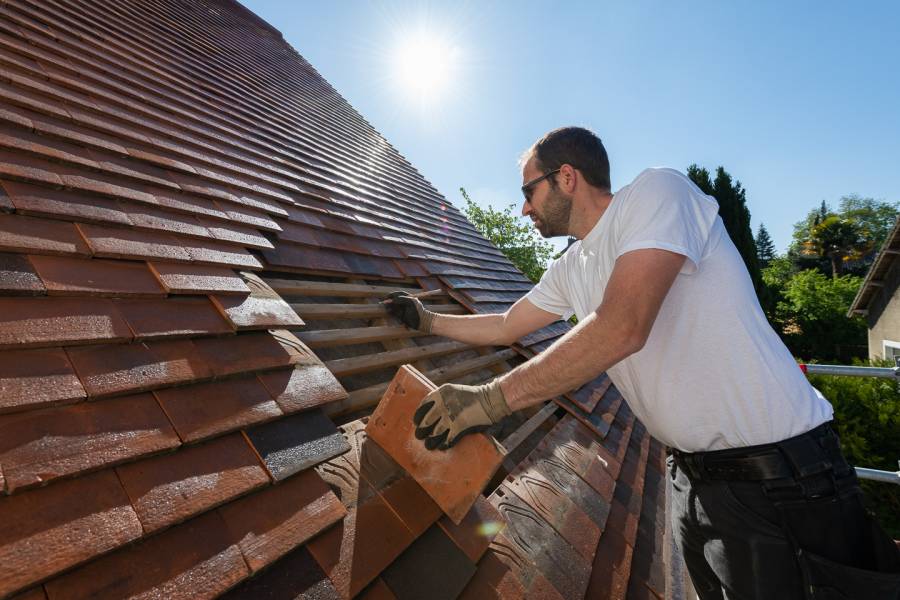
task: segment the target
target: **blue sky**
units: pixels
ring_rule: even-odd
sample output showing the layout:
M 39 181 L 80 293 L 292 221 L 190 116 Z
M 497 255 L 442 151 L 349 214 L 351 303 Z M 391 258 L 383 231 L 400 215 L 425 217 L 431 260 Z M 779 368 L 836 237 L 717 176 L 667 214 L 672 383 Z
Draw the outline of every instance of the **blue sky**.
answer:
M 693 161 L 712 170 L 721 164 L 745 186 L 754 229 L 763 221 L 781 252 L 789 244 L 793 224 L 823 200 L 833 204 L 848 193 L 900 202 L 900 3 L 884 2 L 591 2 L 562 4 L 546 2 L 291 2 L 272 0 L 245 0 L 243 4 L 273 25 L 397 149 L 454 204 L 462 205 L 458 188 L 463 185 L 477 202 L 501 207 L 520 202 L 517 156 L 547 129 L 570 124 L 589 126 L 601 136 L 609 152 L 614 190 L 626 184 L 647 166 L 671 166 L 683 171 Z M 423 97 L 398 76 L 399 65 L 409 56 L 396 48 L 422 34 L 439 41 L 453 58 L 442 85 Z

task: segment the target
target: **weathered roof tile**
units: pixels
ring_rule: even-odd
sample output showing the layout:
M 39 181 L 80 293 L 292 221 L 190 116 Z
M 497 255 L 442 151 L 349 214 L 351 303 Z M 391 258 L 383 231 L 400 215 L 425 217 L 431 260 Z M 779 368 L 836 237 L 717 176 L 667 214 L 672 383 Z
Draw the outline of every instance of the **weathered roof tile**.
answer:
M 285 479 L 293 474 L 327 460 L 348 450 L 350 446 L 334 425 L 319 409 L 293 414 L 288 417 L 247 430 L 247 436 L 264 462 L 271 475 L 277 480 Z
M 213 293 L 219 295 L 246 295 L 251 291 L 238 274 L 231 268 L 175 263 L 149 262 L 150 270 L 155 274 L 165 290 L 170 294 L 186 294 Z
M 67 349 L 68 354 L 89 396 L 95 398 L 142 391 L 183 383 L 210 378 L 212 374 L 207 363 L 197 356 L 192 342 L 188 340 L 114 345 L 107 344 Z
M 25 255 L 0 253 L 0 292 L 4 295 L 22 295 L 27 296 L 44 295 L 47 291 L 32 264 Z
M 182 439 L 187 442 L 192 442 L 225 432 L 280 417 L 283 413 L 261 383 L 252 376 L 161 390 L 156 391 L 157 398 Z
M 345 516 L 346 510 L 314 470 L 307 470 L 271 488 L 229 504 L 219 510 L 230 534 L 237 542 L 251 570 L 255 572 L 265 567 Z
M 130 327 L 136 340 L 148 340 L 163 338 L 230 335 L 234 333 L 234 329 L 222 316 L 208 298 L 204 297 L 177 298 L 144 300 L 117 300 L 115 305 Z
M 72 224 L 63 222 L 38 218 L 21 216 L 13 214 L 0 214 L 0 251 L 12 252 L 90 256 L 90 251 Z
M 177 452 L 124 465 L 116 468 L 119 478 L 133 504 L 144 529 L 148 533 L 173 524 L 269 483 L 269 479 L 253 451 L 240 434 L 233 434 L 204 444 L 185 448 Z
M 0 416 L 0 461 L 8 492 L 14 492 L 21 488 L 42 484 L 58 478 L 174 447 L 180 444 L 177 435 L 151 394 L 139 394 L 98 402 L 87 402 L 74 405 Z
M 0 595 L 6 595 L 139 537 L 142 533 L 140 523 L 121 485 L 113 472 L 108 470 L 71 481 L 60 482 L 49 487 L 10 497 L 0 497 L 0 561 L 4 566 L 0 571 Z
M 0 298 L 0 348 L 27 347 L 84 344 L 95 342 L 120 342 L 132 339 L 132 333 L 110 300 L 66 298 Z
M 343 399 L 347 397 L 347 393 L 331 372 L 324 365 L 318 364 L 298 365 L 291 369 L 273 371 L 259 374 L 259 379 L 286 414 L 305 410 Z
M 149 598 L 165 598 L 169 600 L 192 600 L 200 596 L 213 597 L 239 582 L 250 573 L 238 547 L 229 534 L 218 512 L 213 511 L 162 533 L 143 542 L 102 558 L 63 576 L 48 582 L 46 587 L 50 600 L 72 600 L 91 597 L 120 598 L 142 596 Z
M 61 348 L 0 352 L 0 412 L 15 412 L 60 403 L 72 402 L 86 398 L 86 393 L 65 352 Z
M 150 259 L 186 262 L 191 262 L 191 256 L 179 242 L 168 234 L 85 224 L 79 224 L 78 226 L 96 256 L 141 260 Z
M 161 297 L 166 294 L 144 263 L 98 259 L 83 259 L 66 257 L 32 256 L 30 260 L 44 284 L 49 295 L 64 295 L 156 297 Z

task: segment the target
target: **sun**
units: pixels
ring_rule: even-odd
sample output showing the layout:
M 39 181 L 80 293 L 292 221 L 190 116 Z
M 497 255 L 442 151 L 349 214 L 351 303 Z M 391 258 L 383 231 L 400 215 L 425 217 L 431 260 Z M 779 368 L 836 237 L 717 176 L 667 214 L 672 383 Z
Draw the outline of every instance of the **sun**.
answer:
M 393 59 L 395 79 L 403 94 L 418 102 L 433 103 L 447 93 L 452 84 L 459 65 L 460 49 L 435 31 L 422 30 L 406 34 L 396 45 Z

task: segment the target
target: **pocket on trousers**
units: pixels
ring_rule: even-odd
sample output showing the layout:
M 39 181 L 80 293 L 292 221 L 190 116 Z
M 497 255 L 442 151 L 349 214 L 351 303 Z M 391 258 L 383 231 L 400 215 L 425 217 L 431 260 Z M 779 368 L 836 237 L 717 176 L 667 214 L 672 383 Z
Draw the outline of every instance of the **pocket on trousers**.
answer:
M 808 597 L 812 600 L 896 600 L 900 595 L 900 573 L 888 573 L 867 570 L 840 564 L 816 554 L 801 550 L 798 556 L 807 586 Z

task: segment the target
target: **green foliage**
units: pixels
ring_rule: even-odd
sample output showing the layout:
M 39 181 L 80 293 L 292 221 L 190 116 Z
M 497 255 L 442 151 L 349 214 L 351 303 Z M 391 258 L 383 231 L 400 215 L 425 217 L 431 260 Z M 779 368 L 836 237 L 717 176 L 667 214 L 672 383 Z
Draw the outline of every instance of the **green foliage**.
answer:
M 756 245 L 750 226 L 750 214 L 746 204 L 746 192 L 739 181 L 733 181 L 731 176 L 721 166 L 716 169 L 716 177 L 712 181 L 708 170 L 692 163 L 687 170 L 687 176 L 705 193 L 714 197 L 719 205 L 719 212 L 725 227 L 743 259 L 756 289 L 758 294 L 762 289 L 762 284 Z
M 776 286 L 784 282 L 780 292 L 780 299 L 776 304 L 773 322 L 791 351 L 807 360 L 815 358 L 823 360 L 840 361 L 862 354 L 867 341 L 866 324 L 860 317 L 847 318 L 846 313 L 862 282 L 861 278 L 849 275 L 833 278 L 812 269 L 801 271 L 788 277 L 790 270 L 783 260 L 777 262 L 767 270 L 763 280 Z
M 837 212 L 823 201 L 819 207 L 810 211 L 805 218 L 794 225 L 793 241 L 789 254 L 799 269 L 816 268 L 835 277 L 847 272 L 858 275 L 864 275 L 894 224 L 898 213 L 898 204 L 851 195 L 842 197 Z
M 900 458 L 900 395 L 897 382 L 885 379 L 856 377 L 810 376 L 810 381 L 834 406 L 836 428 L 840 436 L 842 448 L 850 463 L 856 466 L 891 471 L 897 471 Z M 861 481 L 870 507 L 874 509 L 881 523 L 895 539 L 900 539 L 900 486 L 876 482 Z M 856 360 L 856 364 L 870 366 L 894 366 L 888 362 L 864 363 Z
M 467 217 L 477 230 L 490 241 L 524 274 L 533 282 L 537 282 L 544 272 L 549 261 L 554 255 L 553 246 L 538 236 L 532 225 L 521 222 L 513 213 L 516 205 L 511 205 L 502 211 L 495 210 L 491 207 L 483 208 L 477 205 L 469 196 L 464 188 L 459 189 L 466 203 L 464 210 Z
M 755 239 L 755 243 L 758 263 L 761 269 L 767 267 L 777 256 L 776 248 L 769 233 L 762 222 L 758 228 L 758 232 Z

